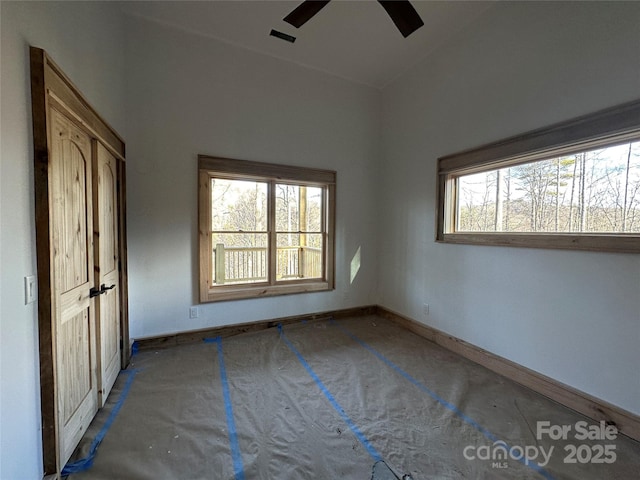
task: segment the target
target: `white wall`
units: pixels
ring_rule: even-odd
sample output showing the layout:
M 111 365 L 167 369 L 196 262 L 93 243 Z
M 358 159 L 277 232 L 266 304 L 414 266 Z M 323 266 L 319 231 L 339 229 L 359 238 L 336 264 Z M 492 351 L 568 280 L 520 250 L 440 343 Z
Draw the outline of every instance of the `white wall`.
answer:
M 375 303 L 377 238 L 374 181 L 379 150 L 380 95 L 379 91 L 210 39 L 131 16 L 127 20 L 128 214 L 131 337 L 136 338 L 202 328 Z M 198 291 L 197 154 L 332 169 L 337 171 L 337 262 L 335 291 L 200 305 L 200 318 L 189 320 L 189 307 L 197 303 Z M 350 281 L 350 261 L 360 247 L 363 266 L 351 285 Z
M 640 410 L 640 272 L 640 255 L 435 244 L 436 158 L 640 97 L 640 4 L 603 2 L 500 3 L 444 48 L 427 58 L 419 67 L 383 91 L 384 166 L 380 179 L 383 201 L 380 247 L 380 297 L 383 305 L 638 414 Z M 430 315 L 424 318 L 421 304 L 430 304 Z
M 28 45 L 43 47 L 72 79 L 100 112 L 120 133 L 124 135 L 124 26 L 117 10 L 103 4 L 72 2 L 3 2 L 1 6 L 1 85 L 0 254 L 1 258 L 0 297 L 0 479 L 31 479 L 42 478 L 37 325 L 37 304 L 24 305 L 23 276 L 36 274 L 34 218 L 33 158 Z
M 500 4 L 472 27 L 382 93 L 382 112 L 379 92 L 218 42 L 132 18 L 122 19 L 112 4 L 69 2 L 1 2 L 2 62 L 1 81 L 0 258 L 0 478 L 40 478 L 41 456 L 36 304 L 23 305 L 22 278 L 36 272 L 28 44 L 45 47 L 108 121 L 126 138 L 128 153 L 130 300 L 132 337 L 138 337 L 377 302 L 419 320 L 423 301 L 432 305 L 426 323 L 640 414 L 640 381 L 636 370 L 640 360 L 640 256 L 632 255 L 446 245 L 434 244 L 435 168 L 437 157 L 636 98 L 640 91 L 640 72 L 638 62 L 640 3 Z M 202 305 L 200 319 L 188 320 L 188 307 L 197 302 L 196 157 L 197 153 L 336 169 L 338 173 L 337 291 Z M 353 284 L 349 283 L 349 263 L 360 247 L 363 265 Z

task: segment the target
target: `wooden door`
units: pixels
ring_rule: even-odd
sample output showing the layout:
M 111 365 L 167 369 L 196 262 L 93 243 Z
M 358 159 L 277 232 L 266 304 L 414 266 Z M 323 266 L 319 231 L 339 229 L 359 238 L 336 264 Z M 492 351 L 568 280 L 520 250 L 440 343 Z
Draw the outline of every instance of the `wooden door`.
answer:
M 94 287 L 94 266 L 92 192 L 92 139 L 61 112 L 51 107 L 50 156 L 49 170 L 51 251 L 53 267 L 53 323 L 55 330 L 56 388 L 58 393 L 57 412 L 61 464 L 65 465 L 98 409 L 98 391 L 96 379 L 96 338 L 94 301 L 91 297 L 91 292 Z
M 100 406 L 103 406 L 120 370 L 121 361 L 120 340 L 120 305 L 118 225 L 119 218 L 117 179 L 118 177 L 117 160 L 100 142 L 96 142 L 94 160 L 94 243 L 95 265 L 95 283 L 101 293 L 96 299 L 97 322 L 100 354 L 99 361 L 99 371 L 100 387 L 99 394 Z
M 125 210 L 125 143 L 115 130 L 107 124 L 62 71 L 42 49 L 30 47 L 31 91 L 34 150 L 35 218 L 38 277 L 38 322 L 43 468 L 45 477 L 59 478 L 62 469 L 99 407 L 103 404 L 120 368 L 125 368 L 129 361 L 127 270 Z

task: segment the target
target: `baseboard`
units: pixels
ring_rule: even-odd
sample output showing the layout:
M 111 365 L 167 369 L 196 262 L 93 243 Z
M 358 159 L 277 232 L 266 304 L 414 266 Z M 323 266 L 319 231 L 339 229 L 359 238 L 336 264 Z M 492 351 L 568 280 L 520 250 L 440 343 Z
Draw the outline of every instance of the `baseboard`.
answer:
M 443 347 L 539 393 L 598 422 L 603 421 L 610 425 L 615 425 L 619 432 L 635 440 L 640 441 L 640 416 L 634 414 L 546 376 L 483 349 L 458 338 L 399 314 L 383 307 L 379 306 L 376 313 L 380 316 L 389 320 Z
M 338 319 L 376 314 L 393 322 L 416 334 L 545 396 L 598 422 L 603 421 L 617 427 L 618 431 L 633 439 L 640 441 L 640 416 L 634 414 L 527 368 L 446 333 L 380 306 L 365 306 L 306 314 L 184 332 L 168 335 L 136 339 L 137 349 L 142 350 L 164 348 L 184 344 L 200 342 L 205 338 L 226 337 L 273 328 L 279 324 L 283 325 L 326 318 Z
M 231 325 L 183 332 L 166 335 L 136 339 L 135 343 L 138 350 L 143 350 L 163 348 L 179 345 L 200 342 L 206 338 L 220 337 L 224 338 L 244 333 L 253 332 L 275 327 L 279 324 L 284 325 L 306 321 L 328 318 L 338 319 L 343 318 L 376 314 L 378 306 L 365 306 L 352 308 L 305 314 Z

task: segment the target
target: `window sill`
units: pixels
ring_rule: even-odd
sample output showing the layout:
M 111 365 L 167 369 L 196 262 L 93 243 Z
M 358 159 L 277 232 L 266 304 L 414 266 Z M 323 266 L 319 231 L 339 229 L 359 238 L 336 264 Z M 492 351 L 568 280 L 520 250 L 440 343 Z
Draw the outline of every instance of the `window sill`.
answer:
M 286 282 L 276 285 L 267 285 L 263 284 L 253 285 L 240 285 L 216 286 L 209 289 L 204 297 L 199 300 L 204 303 L 209 302 L 235 300 L 267 297 L 292 294 L 317 292 L 334 290 L 334 287 L 325 281 L 299 281 L 294 283 Z
M 436 239 L 438 242 L 445 243 L 479 245 L 537 248 L 580 250 L 625 253 L 640 253 L 640 235 L 634 234 L 578 234 L 516 233 L 459 232 L 461 233 L 447 233 Z

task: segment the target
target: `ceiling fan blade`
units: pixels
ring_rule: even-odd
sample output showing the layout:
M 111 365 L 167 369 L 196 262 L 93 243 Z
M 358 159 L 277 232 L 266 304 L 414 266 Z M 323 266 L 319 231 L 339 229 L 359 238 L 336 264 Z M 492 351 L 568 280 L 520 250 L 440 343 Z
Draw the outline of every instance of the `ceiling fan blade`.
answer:
M 284 21 L 298 28 L 304 24 L 320 11 L 331 0 L 305 0 L 283 19 Z
M 424 23 L 415 9 L 408 0 L 378 0 L 379 2 L 386 11 L 398 29 L 405 38 L 419 28 L 424 25 Z

